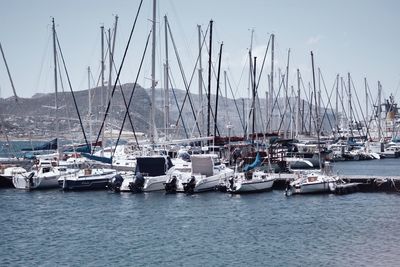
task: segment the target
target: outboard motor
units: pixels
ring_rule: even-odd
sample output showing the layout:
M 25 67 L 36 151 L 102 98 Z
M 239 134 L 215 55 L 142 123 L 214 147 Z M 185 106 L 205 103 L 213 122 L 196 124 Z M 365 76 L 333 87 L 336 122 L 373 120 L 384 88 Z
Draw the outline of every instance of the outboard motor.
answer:
M 165 187 L 166 193 L 176 193 L 177 187 L 177 178 L 175 175 L 173 176 L 165 183 Z
M 143 189 L 145 180 L 143 176 L 139 173 L 138 173 L 135 178 L 133 182 L 129 183 L 129 187 L 132 192 L 134 193 L 138 193 L 143 192 Z
M 29 183 L 29 187 L 30 187 L 34 186 L 33 179 L 35 173 L 33 172 L 31 172 L 27 178 L 27 179 Z
M 109 182 L 107 186 L 109 189 L 115 192 L 120 192 L 120 189 L 122 185 L 124 179 L 123 178 L 120 174 L 118 174 L 113 177 L 112 178 Z
M 194 189 L 196 184 L 196 180 L 194 176 L 191 176 L 190 180 L 186 183 L 183 184 L 184 192 L 187 194 L 192 194 L 194 193 Z
M 232 190 L 234 190 L 234 177 L 232 177 L 228 180 L 229 182 L 229 188 Z

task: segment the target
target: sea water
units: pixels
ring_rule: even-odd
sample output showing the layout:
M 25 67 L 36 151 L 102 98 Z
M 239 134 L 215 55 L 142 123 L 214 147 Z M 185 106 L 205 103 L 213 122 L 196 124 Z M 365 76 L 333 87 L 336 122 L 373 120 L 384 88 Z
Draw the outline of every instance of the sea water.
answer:
M 1 266 L 224 266 L 228 265 L 245 266 L 399 266 L 400 236 L 400 195 L 383 193 L 357 193 L 346 195 L 296 195 L 286 198 L 282 190 L 248 195 L 233 195 L 217 192 L 198 194 L 188 196 L 183 194 L 167 195 L 161 192 L 140 194 L 114 193 L 105 191 L 65 192 L 54 190 L 25 192 L 14 189 L 0 189 L 0 262 Z M 342 174 L 380 174 L 395 175 L 400 159 L 387 159 L 364 162 L 346 162 L 334 164 L 334 169 Z

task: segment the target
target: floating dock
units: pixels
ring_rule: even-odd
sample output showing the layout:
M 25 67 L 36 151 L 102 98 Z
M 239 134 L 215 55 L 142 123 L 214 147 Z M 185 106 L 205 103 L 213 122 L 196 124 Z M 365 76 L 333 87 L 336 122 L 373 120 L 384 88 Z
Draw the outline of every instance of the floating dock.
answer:
M 355 192 L 396 192 L 400 193 L 400 176 L 384 176 L 351 175 L 339 175 L 339 178 L 346 183 L 339 184 L 335 192 L 335 193 L 340 194 L 345 194 Z M 293 181 L 297 178 L 297 174 L 284 173 L 280 173 L 282 174 L 277 174 L 277 178 L 274 183 L 273 189 L 280 190 L 284 190 L 289 182 Z

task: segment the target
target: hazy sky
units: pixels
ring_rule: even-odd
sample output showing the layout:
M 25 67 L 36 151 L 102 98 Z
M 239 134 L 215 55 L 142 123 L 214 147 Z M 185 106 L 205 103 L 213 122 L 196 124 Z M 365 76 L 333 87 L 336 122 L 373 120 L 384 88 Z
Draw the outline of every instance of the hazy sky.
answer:
M 291 48 L 290 67 L 290 84 L 296 85 L 295 70 L 299 68 L 305 81 L 311 81 L 311 68 L 310 51 L 314 50 L 316 66 L 320 67 L 328 88 L 332 87 L 336 74 L 346 77 L 349 71 L 360 95 L 364 92 L 363 78 L 367 77 L 371 90 L 376 93 L 376 83 L 380 79 L 386 96 L 392 93 L 397 95 L 400 79 L 400 15 L 400 0 L 337 0 L 333 1 L 315 0 L 246 0 L 160 0 L 158 6 L 158 37 L 157 54 L 157 78 L 162 85 L 161 68 L 164 58 L 164 27 L 163 16 L 167 14 L 188 80 L 193 70 L 198 51 L 197 28 L 198 23 L 205 30 L 210 19 L 214 19 L 214 51 L 213 62 L 217 62 L 219 43 L 224 42 L 222 70 L 227 70 L 238 97 L 247 94 L 247 53 L 250 43 L 250 29 L 254 29 L 254 55 L 261 61 L 270 33 L 276 34 L 276 70 L 286 67 L 287 49 Z M 51 17 L 55 18 L 59 37 L 74 90 L 87 89 L 87 67 L 91 66 L 94 78 L 99 76 L 100 58 L 100 26 L 112 27 L 115 15 L 119 15 L 116 49 L 116 64 L 120 63 L 139 2 L 138 0 L 68 0 L 2 0 L 0 12 L 0 38 L 14 81 L 18 95 L 30 98 L 34 93 L 53 92 L 51 28 Z M 134 81 L 147 34 L 151 27 L 152 1 L 145 0 L 121 78 L 123 83 Z M 0 65 L 0 84 L 2 97 L 9 97 L 12 93 L 2 59 Z M 150 48 L 138 83 L 146 87 L 150 87 Z M 170 41 L 170 57 L 172 74 L 178 87 L 183 88 L 173 49 Z M 205 78 L 207 58 L 204 54 L 203 62 Z M 197 92 L 197 77 L 192 86 L 193 92 Z M 265 94 L 266 86 L 260 89 L 261 94 Z M 267 76 L 263 73 L 262 79 L 266 82 Z

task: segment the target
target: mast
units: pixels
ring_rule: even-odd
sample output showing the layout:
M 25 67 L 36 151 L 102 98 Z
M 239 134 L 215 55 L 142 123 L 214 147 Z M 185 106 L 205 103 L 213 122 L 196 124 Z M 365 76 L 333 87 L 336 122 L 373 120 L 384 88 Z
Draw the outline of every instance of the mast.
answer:
M 350 119 L 349 125 L 349 129 L 351 133 L 352 136 L 353 134 L 353 128 L 352 130 L 353 122 L 352 110 L 351 99 L 351 88 L 350 73 L 348 73 L 348 98 L 349 104 L 348 102 L 349 114 L 349 121 Z
M 104 107 L 104 97 L 105 79 L 105 74 L 104 76 L 105 69 L 105 65 L 104 58 L 105 60 L 104 49 L 104 26 L 102 26 L 100 27 L 101 31 L 101 92 L 101 107 Z M 101 152 L 101 156 L 104 156 L 104 143 L 103 145 L 104 139 L 104 126 L 102 129 L 102 134 L 101 132 L 102 137 L 101 148 L 102 146 Z
M 209 43 L 209 55 L 208 66 L 208 93 L 207 97 L 208 99 L 207 118 L 207 135 L 209 138 L 210 134 L 210 122 L 211 102 L 211 76 L 212 58 L 212 36 L 213 20 L 211 20 L 210 23 Z
M 369 137 L 369 116 L 368 112 L 369 114 L 368 105 L 368 97 L 369 99 L 368 91 L 367 80 L 365 76 L 364 79 L 365 92 L 366 100 L 366 118 L 365 122 L 366 126 L 367 140 Z
M 336 128 L 339 129 L 339 74 L 337 74 L 336 79 L 336 104 L 335 109 L 336 117 L 335 115 L 336 121 Z
M 284 117 L 286 114 L 289 98 L 288 100 L 288 92 L 289 88 L 288 86 L 289 72 L 290 54 L 290 49 L 288 49 L 287 61 L 286 70 L 286 74 L 285 79 L 286 77 L 285 84 L 285 104 L 284 111 L 285 109 L 285 113 Z M 284 128 L 284 138 L 287 138 L 287 118 L 284 118 L 283 122 Z M 291 121 L 291 118 L 290 119 Z
M 156 87 L 155 80 L 155 64 L 156 42 L 156 0 L 153 0 L 153 8 L 152 29 L 152 58 L 151 63 L 152 61 L 151 68 L 151 101 L 150 122 L 150 143 L 154 145 L 155 123 L 155 85 Z
M 200 127 L 201 137 L 204 133 L 204 120 L 203 101 L 203 89 L 202 91 L 203 85 L 203 79 L 202 74 L 203 70 L 202 65 L 202 50 L 201 25 L 197 25 L 198 29 L 198 36 L 199 60 L 198 79 L 198 98 L 199 96 L 198 102 L 199 102 L 198 106 L 200 113 Z
M 269 115 L 270 115 L 269 132 L 272 133 L 272 116 L 273 118 L 272 109 L 274 93 L 274 42 L 275 36 L 273 33 L 271 36 L 271 64 L 270 83 L 270 97 L 269 106 L 270 110 Z
M 168 35 L 167 28 L 168 20 L 166 15 L 164 16 L 165 22 L 165 50 L 166 62 L 164 66 L 165 75 L 164 82 L 165 82 L 164 87 L 165 88 L 164 95 L 164 119 L 165 135 L 165 139 L 168 140 L 169 117 L 169 68 L 168 47 Z
M 252 92 L 252 113 L 252 132 L 253 138 L 252 136 L 252 141 L 254 144 L 255 136 L 255 130 L 256 114 L 255 116 L 256 111 L 255 107 L 256 99 L 256 63 L 257 57 L 254 57 L 253 75 Z
M 88 110 L 89 128 L 89 143 L 92 144 L 92 107 L 91 94 L 90 77 L 91 72 L 90 67 L 89 65 L 87 69 L 88 73 Z
M 16 89 L 15 89 L 13 81 L 11 75 L 6 59 L 4 53 L 1 43 L 0 44 L 0 49 L 7 72 L 11 85 L 13 92 L 17 102 L 18 102 L 18 97 L 16 93 Z
M 299 134 L 300 116 L 301 107 L 300 106 L 301 99 L 300 82 L 300 72 L 298 68 L 297 71 L 297 111 L 295 115 L 296 124 L 295 131 L 295 137 L 297 138 Z
M 382 89 L 380 81 L 378 81 L 378 103 L 377 107 L 378 123 L 378 136 L 379 142 L 382 142 L 381 137 L 382 139 L 382 135 L 381 114 L 381 91 Z
M 315 101 L 315 108 L 316 124 L 317 140 L 318 144 L 317 145 L 318 149 L 319 161 L 319 166 L 321 169 L 321 165 L 320 144 L 320 135 L 319 118 L 318 109 L 317 98 L 316 89 L 315 78 L 314 61 L 313 52 L 311 51 L 312 68 L 313 80 L 313 85 Z
M 58 110 L 59 109 L 58 102 L 58 89 L 57 70 L 57 58 L 56 41 L 56 37 L 55 22 L 53 17 L 52 19 L 52 23 L 53 43 L 53 52 L 54 72 L 54 76 L 55 96 L 55 126 L 56 130 L 57 148 L 57 152 L 59 155 L 59 160 L 61 155 L 60 156 L 59 139 L 59 129 Z
M 215 107 L 214 122 L 214 138 L 215 138 L 217 130 L 218 109 L 218 104 L 220 85 L 220 70 L 221 66 L 222 50 L 223 44 L 222 42 L 220 46 L 219 59 L 218 65 L 217 82 L 216 99 Z

